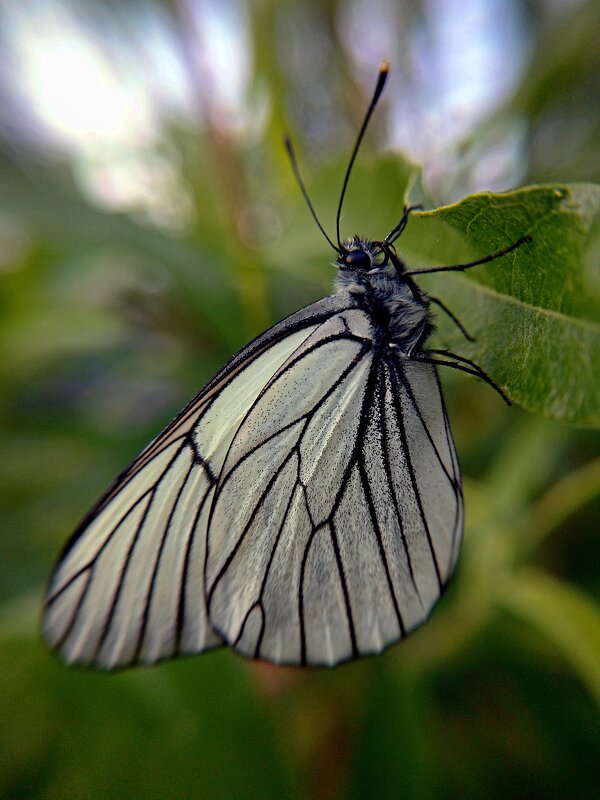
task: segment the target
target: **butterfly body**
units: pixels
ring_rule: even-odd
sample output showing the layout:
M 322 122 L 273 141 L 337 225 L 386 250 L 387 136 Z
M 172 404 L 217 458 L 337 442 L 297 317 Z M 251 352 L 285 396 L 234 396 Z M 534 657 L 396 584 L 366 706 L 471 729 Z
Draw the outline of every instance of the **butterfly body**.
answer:
M 375 242 L 359 237 L 353 237 L 347 241 L 336 263 L 338 269 L 335 284 L 338 289 L 347 291 L 358 298 L 362 298 L 363 307 L 378 321 L 383 338 L 409 356 L 416 348 L 422 348 L 434 329 L 427 296 L 409 276 L 403 274 L 404 264 L 394 251 L 381 242 Z

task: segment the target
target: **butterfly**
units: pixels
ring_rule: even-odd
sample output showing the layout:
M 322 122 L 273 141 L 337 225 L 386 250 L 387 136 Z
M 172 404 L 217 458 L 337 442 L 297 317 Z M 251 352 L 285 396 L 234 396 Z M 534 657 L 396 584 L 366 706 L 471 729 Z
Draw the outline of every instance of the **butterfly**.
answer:
M 48 586 L 43 619 L 43 636 L 67 661 L 111 669 L 204 651 L 226 644 L 244 656 L 282 664 L 328 666 L 380 651 L 424 623 L 453 573 L 461 545 L 464 513 L 460 471 L 437 369 L 440 364 L 476 375 L 504 394 L 481 368 L 465 357 L 426 347 L 434 327 L 430 303 L 435 302 L 468 335 L 450 309 L 421 290 L 412 277 L 425 272 L 461 270 L 496 259 L 529 240 L 528 236 L 491 255 L 466 264 L 409 270 L 393 247 L 415 207 L 406 207 L 398 224 L 381 242 L 360 238 L 340 239 L 341 209 L 352 165 L 390 69 L 385 61 L 349 163 L 337 212 L 337 245 L 325 233 L 308 198 L 290 141 L 286 145 L 301 189 L 318 226 L 336 252 L 337 275 L 334 292 L 277 323 L 240 350 L 113 483 L 81 523 L 63 550 Z

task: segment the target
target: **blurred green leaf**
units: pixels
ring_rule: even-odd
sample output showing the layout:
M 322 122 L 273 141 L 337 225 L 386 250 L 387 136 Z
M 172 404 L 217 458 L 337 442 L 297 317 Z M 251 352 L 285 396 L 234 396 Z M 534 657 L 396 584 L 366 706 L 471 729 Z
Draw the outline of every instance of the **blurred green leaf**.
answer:
M 415 799 L 432 797 L 432 771 L 431 764 L 434 757 L 430 749 L 431 720 L 432 710 L 430 706 L 431 700 L 422 684 L 410 670 L 402 671 L 392 661 L 381 661 L 372 665 L 370 680 L 365 689 L 363 718 L 357 741 L 350 792 L 346 796 L 352 798 L 391 798 L 406 797 Z
M 526 542 L 521 543 L 521 553 L 526 554 L 539 545 L 548 534 L 555 530 L 567 519 L 581 507 L 600 496 L 600 458 L 596 458 L 569 474 L 553 485 L 541 496 L 532 508 L 530 524 L 530 533 Z
M 74 259 L 82 272 L 94 264 L 93 256 L 97 255 L 107 262 L 112 260 L 125 276 L 137 262 L 149 276 L 156 269 L 165 270 L 180 305 L 183 309 L 190 307 L 199 325 L 210 329 L 230 349 L 239 346 L 238 326 L 231 324 L 240 317 L 240 308 L 236 300 L 228 249 L 229 243 L 224 235 L 219 236 L 210 228 L 194 239 L 175 234 L 171 235 L 154 227 L 137 223 L 131 215 L 106 211 L 94 206 L 78 193 L 75 186 L 60 173 L 50 170 L 41 170 L 33 176 L 8 163 L 0 164 L 0 211 L 15 216 L 30 235 L 41 239 L 52 254 L 58 253 L 62 258 Z
M 555 644 L 600 704 L 600 607 L 576 589 L 555 578 L 533 569 L 523 569 L 498 581 L 497 588 L 499 602 L 523 619 L 532 624 Z
M 3 678 L 3 701 L 0 713 L 0 746 L 3 768 L 0 772 L 0 797 L 55 798 L 141 798 L 162 800 L 197 797 L 219 800 L 226 798 L 296 798 L 270 718 L 250 682 L 242 663 L 223 651 L 204 658 L 109 676 L 87 671 L 67 670 L 56 660 L 50 659 L 40 644 L 22 636 L 9 636 L 0 640 L 0 668 Z
M 565 16 L 557 15 L 553 22 L 545 26 L 540 32 L 536 50 L 531 63 L 528 79 L 522 83 L 509 105 L 509 109 L 525 113 L 534 118 L 541 115 L 550 106 L 557 103 L 576 88 L 596 66 L 598 54 L 595 45 L 600 35 L 600 17 L 596 0 L 584 0 L 569 8 L 564 8 Z
M 484 193 L 471 196 L 454 205 L 414 215 L 400 247 L 409 254 L 409 267 L 430 266 L 464 263 L 506 247 L 528 233 L 533 239 L 498 261 L 461 273 L 448 273 L 422 277 L 423 285 L 447 304 L 477 340 L 473 343 L 466 342 L 444 314 L 437 314 L 443 338 L 485 369 L 516 403 L 543 415 L 591 426 L 600 426 L 600 372 L 596 367 L 600 362 L 600 276 L 597 264 L 600 185 L 530 187 L 503 194 Z

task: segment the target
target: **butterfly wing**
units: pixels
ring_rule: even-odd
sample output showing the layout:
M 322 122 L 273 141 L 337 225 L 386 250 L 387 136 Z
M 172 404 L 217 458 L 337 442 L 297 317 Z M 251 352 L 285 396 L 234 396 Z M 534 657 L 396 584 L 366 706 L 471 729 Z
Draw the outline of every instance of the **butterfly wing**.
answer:
M 115 481 L 73 534 L 58 562 L 48 587 L 43 624 L 44 636 L 68 661 L 114 668 L 141 662 L 149 663 L 181 653 L 199 652 L 222 644 L 221 637 L 214 632 L 205 611 L 204 570 L 207 520 L 217 482 L 228 448 L 242 420 L 275 372 L 323 321 L 354 303 L 348 295 L 333 295 L 300 311 L 271 328 L 235 355 L 199 394 Z
M 379 651 L 425 621 L 454 569 L 462 532 L 463 512 L 459 469 L 435 367 L 375 349 L 373 323 L 365 311 L 349 310 L 334 316 L 315 330 L 279 369 L 253 405 L 234 437 L 218 481 L 209 522 L 206 580 L 208 611 L 212 624 L 226 641 L 245 656 L 298 665 L 331 665 L 358 656 Z

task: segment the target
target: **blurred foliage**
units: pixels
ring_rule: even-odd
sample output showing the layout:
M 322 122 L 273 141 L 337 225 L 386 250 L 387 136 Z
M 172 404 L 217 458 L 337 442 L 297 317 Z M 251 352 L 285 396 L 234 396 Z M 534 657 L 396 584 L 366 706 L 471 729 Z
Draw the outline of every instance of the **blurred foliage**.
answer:
M 37 624 L 44 582 L 69 531 L 112 478 L 234 351 L 271 322 L 330 291 L 331 256 L 302 203 L 280 143 L 283 129 L 293 129 L 303 164 L 312 144 L 286 99 L 302 96 L 304 64 L 289 67 L 277 4 L 266 1 L 247 11 L 256 60 L 252 92 L 268 86 L 272 97 L 268 127 L 258 143 L 238 141 L 209 122 L 166 124 L 158 147 L 172 155 L 177 182 L 191 202 L 188 226 L 175 231 L 141 214 L 109 212 L 90 202 L 69 159 L 44 159 L 6 142 L 0 156 L 0 372 L 1 376 L 0 669 L 3 689 L 0 732 L 0 796 L 10 798 L 364 798 L 597 797 L 600 744 L 600 623 L 596 536 L 600 511 L 599 434 L 504 406 L 488 387 L 447 370 L 443 377 L 465 484 L 467 527 L 458 573 L 431 620 L 408 640 L 382 655 L 330 671 L 305 672 L 245 662 L 227 651 L 110 676 L 65 668 L 40 644 Z M 535 224 L 532 247 L 463 276 L 441 275 L 421 281 L 452 308 L 478 340 L 469 346 L 441 316 L 437 344 L 477 358 L 528 410 L 589 424 L 598 418 L 598 266 L 597 191 L 571 182 L 600 178 L 598 151 L 598 10 L 594 1 L 578 3 L 563 17 L 550 16 L 541 2 L 527 3 L 534 49 L 520 89 L 464 142 L 461 161 L 446 175 L 451 197 L 464 185 L 465 171 L 493 131 L 517 117 L 525 125 L 522 182 L 551 181 L 561 185 L 478 196 L 436 211 L 414 215 L 398 248 L 414 266 L 475 258 L 512 241 Z M 406 161 L 394 155 L 374 157 L 367 146 L 352 178 L 342 229 L 381 238 L 402 214 L 402 186 L 417 200 L 441 200 Z M 365 103 L 339 40 L 337 3 L 288 5 L 338 63 L 330 75 L 332 112 L 355 123 Z M 337 160 L 304 170 L 315 207 L 329 221 L 335 208 L 350 139 L 338 132 Z M 182 28 L 181 3 L 168 2 L 174 29 Z M 585 334 L 596 337 L 586 352 Z M 408 4 L 417 16 L 422 3 Z

